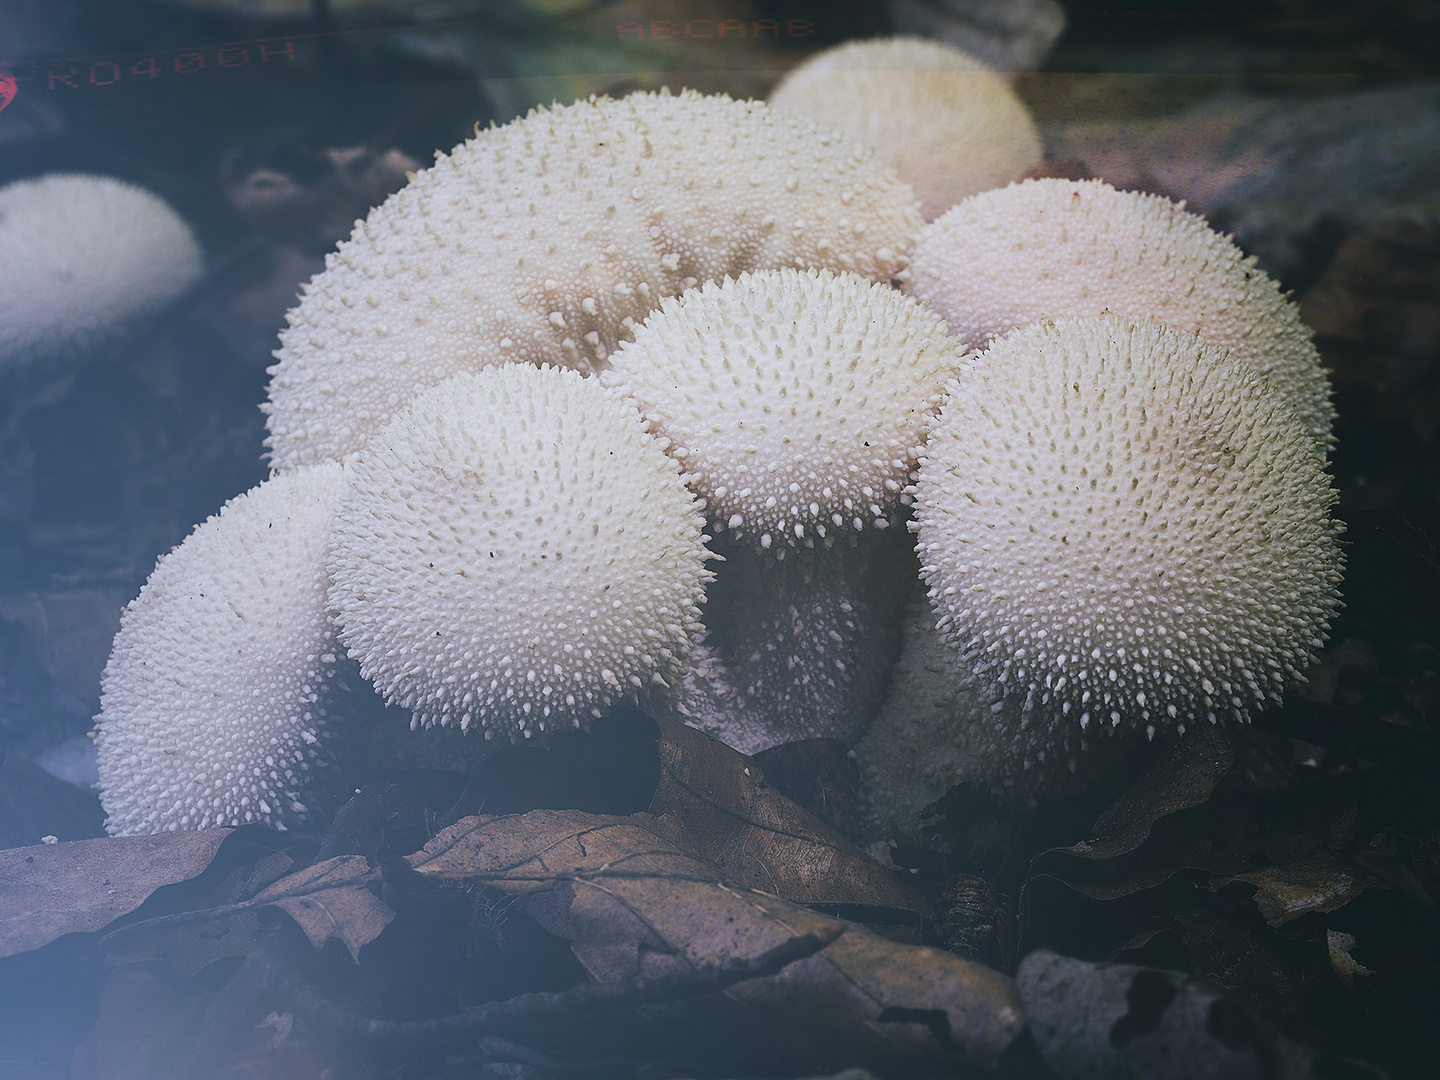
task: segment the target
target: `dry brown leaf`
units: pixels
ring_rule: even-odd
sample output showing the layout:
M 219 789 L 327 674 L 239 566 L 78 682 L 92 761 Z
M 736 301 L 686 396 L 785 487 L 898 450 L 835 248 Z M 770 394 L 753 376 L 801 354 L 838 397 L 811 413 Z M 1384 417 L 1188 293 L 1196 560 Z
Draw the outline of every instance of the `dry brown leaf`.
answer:
M 1235 751 L 1233 740 L 1219 727 L 1201 724 L 1192 726 L 1169 753 L 1143 772 L 1095 822 L 1094 833 L 1099 839 L 1052 850 L 1093 860 L 1113 859 L 1139 848 L 1149 836 L 1154 823 L 1161 818 L 1205 803 L 1231 766 Z
M 1255 902 L 1270 926 L 1278 926 L 1309 912 L 1329 912 L 1341 908 L 1363 892 L 1378 885 L 1377 881 L 1357 868 L 1347 865 L 1330 852 L 1321 849 L 1287 865 L 1259 868 L 1212 881 L 1211 888 L 1216 889 L 1237 881 L 1256 885 Z
M 344 943 L 358 964 L 360 949 L 374 939 L 395 916 L 395 912 L 365 886 L 369 873 L 369 864 L 363 855 L 344 855 L 325 860 L 275 881 L 255 896 L 250 906 L 275 906 L 289 914 L 305 933 L 313 947 L 319 949 L 332 937 Z
M 418 872 L 438 880 L 466 880 L 522 896 L 524 909 L 551 932 L 571 939 L 574 953 L 598 982 L 649 976 L 760 954 L 790 937 L 835 924 L 834 920 L 786 900 L 728 882 L 715 865 L 675 846 L 647 815 L 612 817 L 540 809 L 523 815 L 468 818 L 443 831 L 409 861 Z M 787 1066 L 811 1071 L 860 1064 L 894 1069 L 898 1061 L 994 1065 L 1023 1025 L 1013 981 L 992 970 L 934 949 L 894 944 L 851 924 L 844 935 L 820 954 L 792 965 L 777 976 L 743 983 L 723 993 L 585 1030 L 586 1040 L 616 1036 L 620 1030 L 692 1062 L 727 1062 L 774 1070 Z
M 684 829 L 684 844 L 721 868 L 733 882 L 799 902 L 865 905 L 928 914 L 926 900 L 901 884 L 887 870 L 833 829 L 766 783 L 763 771 L 755 761 L 690 727 L 661 719 L 659 747 L 662 777 L 649 811 Z
M 0 851 L 0 957 L 36 949 L 65 934 L 96 931 L 139 907 L 156 889 L 197 876 L 208 867 L 230 829 L 219 828 L 196 832 L 164 833 L 152 836 L 92 839 Z
M 228 956 L 244 956 L 253 949 L 260 931 L 260 923 L 256 913 L 246 911 L 221 919 L 160 928 L 149 932 L 140 932 L 117 941 L 106 949 L 106 964 L 117 966 L 161 960 L 177 973 L 187 976 L 194 975 L 216 960 Z

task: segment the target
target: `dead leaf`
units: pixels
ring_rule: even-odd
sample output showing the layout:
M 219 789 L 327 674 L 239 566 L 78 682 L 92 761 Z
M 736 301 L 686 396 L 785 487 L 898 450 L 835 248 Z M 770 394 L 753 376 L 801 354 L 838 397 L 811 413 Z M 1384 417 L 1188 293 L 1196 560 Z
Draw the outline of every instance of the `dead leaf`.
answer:
M 197 876 L 208 867 L 230 829 L 219 828 L 196 832 L 164 833 L 152 836 L 91 839 L 0 851 L 0 957 L 36 949 L 65 934 L 96 931 L 137 908 L 159 888 Z
M 1355 937 L 1350 934 L 1327 928 L 1326 934 L 1328 954 L 1331 966 L 1348 990 L 1353 990 L 1353 980 L 1356 975 L 1370 976 L 1376 973 L 1355 960 L 1350 952 L 1356 945 Z
M 250 906 L 275 906 L 289 914 L 305 933 L 313 947 L 319 949 L 332 937 L 344 943 L 358 964 L 360 949 L 374 939 L 395 916 L 395 912 L 364 885 L 369 873 L 369 864 L 362 855 L 344 855 L 325 860 L 276 881 L 256 895 Z
M 1064 868 L 1064 872 L 1032 872 L 1027 879 L 1025 890 L 1034 882 L 1055 881 L 1074 891 L 1098 900 L 1115 900 L 1157 887 L 1183 871 L 1196 871 L 1208 875 L 1230 875 L 1250 869 L 1258 860 L 1248 849 L 1209 851 L 1200 844 L 1191 843 L 1154 852 L 1142 852 L 1139 857 L 1113 863 L 1086 864 Z
M 1126 964 L 1090 963 L 1041 949 L 1026 956 L 1017 977 L 1031 1031 L 1043 1057 L 1063 1080 L 1089 1080 L 1096 1077 L 1144 1077 L 1150 1080 L 1179 1080 L 1222 1076 L 1236 1080 L 1263 1080 L 1274 1075 L 1307 1076 L 1316 1053 L 1282 1036 L 1204 980 L 1182 973 Z
M 244 956 L 255 946 L 260 930 L 260 921 L 253 911 L 242 911 L 225 918 L 156 926 L 148 920 L 129 933 L 107 939 L 106 963 L 113 966 L 159 960 L 181 975 L 192 976 L 216 960 L 228 956 Z M 272 851 L 251 865 L 245 860 L 225 877 L 210 897 L 207 906 L 226 905 L 247 900 L 294 865 L 295 859 L 285 851 Z M 228 838 L 225 850 L 230 851 L 247 830 L 241 829 Z M 211 867 L 217 867 L 226 858 L 223 850 Z
M 110 945 L 106 951 L 106 963 L 117 966 L 161 960 L 177 973 L 186 976 L 194 975 L 216 960 L 229 956 L 245 956 L 254 948 L 260 929 L 259 919 L 255 913 L 246 911 L 221 919 L 161 928 L 128 936 Z
M 649 811 L 684 830 L 685 844 L 720 868 L 731 881 L 798 902 L 874 906 L 924 914 L 930 909 L 925 899 L 896 881 L 892 874 L 833 829 L 770 786 L 756 762 L 694 729 L 664 719 L 660 723 L 661 779 Z
M 1213 880 L 1210 887 L 1215 890 L 1236 881 L 1256 885 L 1255 902 L 1270 926 L 1278 926 L 1309 912 L 1328 912 L 1337 910 L 1368 889 L 1379 886 L 1379 882 L 1363 871 L 1344 863 L 1332 853 L 1321 849 L 1287 865 L 1264 867 Z
M 1228 735 L 1217 726 L 1201 724 L 1192 726 L 1167 755 L 1142 773 L 1095 822 L 1094 831 L 1098 839 L 1055 850 L 1093 860 L 1109 859 L 1132 852 L 1143 844 L 1158 819 L 1204 803 L 1229 769 L 1234 757 L 1234 745 Z
M 815 738 L 786 743 L 756 753 L 753 758 L 761 767 L 769 784 L 791 800 L 827 824 L 846 834 L 857 829 L 865 812 L 861 792 L 861 766 L 844 742 L 832 738 Z
M 524 897 L 523 906 L 548 931 L 570 939 L 575 954 L 597 982 L 654 975 L 758 954 L 790 937 L 835 924 L 832 919 L 777 897 L 728 882 L 714 864 L 676 846 L 648 815 L 613 817 L 541 809 L 519 816 L 467 818 L 441 833 L 409 861 L 416 871 L 437 880 L 465 880 Z M 999 973 L 934 949 L 897 945 L 851 924 L 840 941 L 774 977 L 754 980 L 715 996 L 664 1008 L 663 1024 L 638 1016 L 632 1035 L 687 1055 L 692 1063 L 736 1062 L 774 1071 L 782 1060 L 804 1071 L 865 1063 L 893 1071 L 897 1060 L 993 1065 L 1022 1027 L 1013 982 Z M 617 1020 L 609 1018 L 606 1031 L 586 1029 L 585 1038 L 615 1037 Z

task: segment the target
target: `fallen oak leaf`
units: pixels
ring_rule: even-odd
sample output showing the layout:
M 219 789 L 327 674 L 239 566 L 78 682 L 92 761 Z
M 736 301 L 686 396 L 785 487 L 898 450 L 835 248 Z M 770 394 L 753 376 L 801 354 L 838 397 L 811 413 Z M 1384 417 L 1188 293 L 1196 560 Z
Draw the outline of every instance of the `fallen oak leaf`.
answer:
M 1064 854 L 1092 860 L 1105 860 L 1128 854 L 1141 846 L 1149 836 L 1154 823 L 1161 818 L 1205 803 L 1234 760 L 1234 742 L 1219 726 L 1193 725 L 1169 752 L 1143 772 L 1095 821 L 1093 829 L 1097 839 L 1043 852 L 1036 860 L 1052 854 Z
M 201 831 L 164 833 L 151 836 L 89 839 L 0 851 L 0 957 L 35 950 L 66 934 L 98 931 L 139 907 L 158 889 L 199 876 L 210 865 L 230 829 L 220 828 Z
M 243 912 L 226 918 L 132 934 L 124 941 L 107 949 L 105 964 L 114 966 L 161 961 L 174 972 L 188 977 L 196 974 L 214 961 L 223 957 L 246 955 L 254 947 L 262 927 L 255 912 Z M 258 891 L 294 866 L 296 860 L 286 851 L 272 851 L 251 865 L 243 863 L 225 876 L 204 907 L 252 898 Z M 225 858 L 225 853 L 249 830 L 237 829 L 226 841 L 221 853 L 211 865 L 211 873 Z
M 317 950 L 332 937 L 342 940 L 358 963 L 358 951 L 380 934 L 396 913 L 367 887 L 379 877 L 362 855 L 344 855 L 327 859 L 276 880 L 251 899 L 242 902 L 160 916 L 123 926 L 102 937 L 97 947 L 104 949 L 130 936 L 178 925 L 222 919 L 265 907 L 277 907 L 289 914 Z
M 650 815 L 614 817 L 541 809 L 517 816 L 463 818 L 407 860 L 416 873 L 437 882 L 470 882 L 522 897 L 521 907 L 547 930 L 572 941 L 572 951 L 595 980 L 604 983 L 701 968 L 761 952 L 791 938 L 836 925 L 835 920 L 771 894 L 735 885 L 711 863 L 675 845 Z M 550 1031 L 554 1041 L 580 1040 L 585 1051 L 609 1039 L 613 1053 L 640 1045 L 673 1061 L 774 1070 L 780 1061 L 801 1072 L 866 1063 L 893 1070 L 896 1062 L 994 1065 L 1024 1025 L 1012 981 L 999 973 L 935 949 L 899 945 L 854 926 L 826 951 L 790 967 L 781 975 L 747 982 L 697 1005 L 666 1007 L 662 1022 L 642 1014 L 608 1020 L 603 1029 Z
M 1131 964 L 1094 963 L 1066 957 L 1044 948 L 1031 952 L 1020 964 L 1018 981 L 1032 1032 L 1041 1055 L 1062 1080 L 1090 1080 L 1097 1077 L 1145 1077 L 1151 1080 L 1185 1080 L 1196 1077 L 1226 1077 L 1232 1080 L 1266 1080 L 1278 1076 L 1344 1076 L 1384 1078 L 1380 1071 L 1356 1061 L 1339 1061 L 1288 1038 L 1201 977 Z
M 891 873 L 829 826 L 766 783 L 764 772 L 754 760 L 688 726 L 662 719 L 659 723 L 660 782 L 648 811 L 684 829 L 681 843 L 716 865 L 736 883 L 802 903 L 852 905 L 891 909 L 922 915 L 930 913 L 925 898 L 895 880 Z
M 250 903 L 256 906 L 275 906 L 286 912 L 301 928 L 314 948 L 319 949 L 332 937 L 344 943 L 358 964 L 360 949 L 378 936 L 395 916 L 394 911 L 361 882 L 368 880 L 369 864 L 363 855 L 345 855 L 328 859 L 280 879 L 258 893 Z
M 1277 927 L 1309 912 L 1332 912 L 1344 906 L 1368 889 L 1382 886 L 1380 882 L 1356 866 L 1347 864 L 1331 852 L 1319 849 L 1287 865 L 1262 867 L 1212 880 L 1209 887 L 1214 891 L 1238 881 L 1256 886 L 1254 899 L 1261 913 L 1272 927 Z

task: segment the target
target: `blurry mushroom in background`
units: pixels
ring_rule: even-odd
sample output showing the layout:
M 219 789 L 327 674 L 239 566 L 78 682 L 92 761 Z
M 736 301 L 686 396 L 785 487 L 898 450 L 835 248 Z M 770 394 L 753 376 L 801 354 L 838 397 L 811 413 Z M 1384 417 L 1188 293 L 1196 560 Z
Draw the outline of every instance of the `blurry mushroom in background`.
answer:
M 480 132 L 381 204 L 330 257 L 288 317 L 270 387 L 267 447 L 276 468 L 351 455 L 418 391 L 454 373 L 520 360 L 593 372 L 662 299 L 703 281 L 762 267 L 827 267 L 886 282 L 902 269 L 920 220 L 912 192 L 869 150 L 805 119 L 755 102 L 689 93 L 635 94 L 622 100 L 595 99 L 533 112 L 509 125 Z
M 774 108 L 798 113 L 868 144 L 914 188 L 925 218 L 934 219 L 968 196 L 1016 181 L 1041 162 L 1043 153 L 1036 127 L 1024 104 L 1005 79 L 981 61 L 952 46 L 919 38 L 898 37 L 846 43 L 816 55 L 785 76 L 767 99 Z
M 585 726 L 615 700 L 666 689 L 679 677 L 710 574 L 700 509 L 675 464 L 622 395 L 563 368 L 508 365 L 476 374 L 462 373 L 422 393 L 367 446 L 354 465 L 337 514 L 330 560 L 330 599 L 343 643 L 385 700 L 413 710 L 413 723 L 480 728 L 487 739 L 518 740 L 556 729 Z
M 159 562 L 137 598 L 127 606 L 102 683 L 101 709 L 96 728 L 101 797 L 110 833 L 128 835 L 258 822 L 280 828 L 307 818 L 306 791 L 325 730 L 324 685 L 338 663 L 333 629 L 326 611 L 325 557 L 333 513 L 343 487 L 343 468 L 332 463 L 281 474 L 230 501 Z
M 114 178 L 82 174 L 52 174 L 0 187 L 0 266 L 5 266 L 5 286 L 0 291 L 0 376 L 20 371 L 42 357 L 67 358 L 110 342 L 141 318 L 174 299 L 198 279 L 204 266 L 201 251 L 189 227 L 161 197 Z
M 1329 382 L 1297 305 L 1227 237 L 1212 230 L 1203 218 L 1160 196 L 1120 191 L 1101 181 L 1031 180 L 969 198 L 925 228 L 906 274 L 905 292 L 927 303 L 954 333 L 982 349 L 996 336 L 1045 316 L 1096 315 L 1108 311 L 1193 332 L 1263 375 L 1288 401 L 1317 444 L 1328 451 L 1334 444 Z

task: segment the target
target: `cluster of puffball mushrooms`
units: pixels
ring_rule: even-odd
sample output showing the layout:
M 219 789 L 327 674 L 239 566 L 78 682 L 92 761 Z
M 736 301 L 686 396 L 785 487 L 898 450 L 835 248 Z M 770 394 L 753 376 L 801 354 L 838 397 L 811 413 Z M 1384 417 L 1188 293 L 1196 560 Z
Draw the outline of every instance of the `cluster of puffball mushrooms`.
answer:
M 1292 302 L 1227 239 L 1171 201 L 1089 181 L 1017 180 L 1041 158 L 1032 123 L 1004 79 L 941 45 L 899 40 L 847 46 L 796 71 L 768 104 L 686 92 L 579 101 L 477 133 L 360 221 L 288 315 L 266 404 L 273 478 L 233 500 L 163 559 L 125 614 L 106 673 L 97 731 L 102 798 L 114 834 L 306 819 L 314 775 L 347 730 L 326 705 L 335 673 L 348 663 L 417 728 L 444 728 L 478 748 L 585 726 L 623 698 L 697 727 L 747 754 L 806 737 L 842 739 L 864 764 L 872 830 L 917 811 L 962 781 L 1020 800 L 1076 783 L 1113 747 L 1202 723 L 1241 723 L 1302 679 L 1338 605 L 1341 558 L 1326 462 L 1333 414 L 1318 356 Z M 806 116 L 842 91 L 854 96 L 841 115 Z

